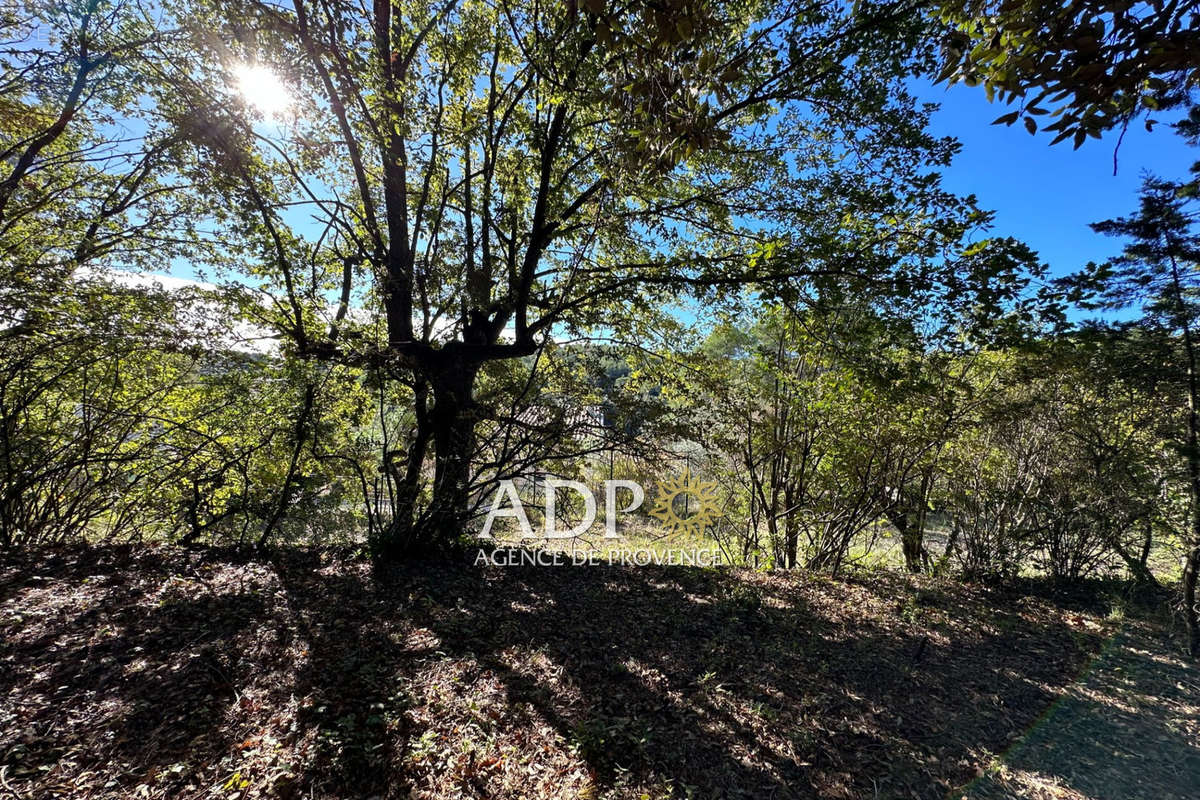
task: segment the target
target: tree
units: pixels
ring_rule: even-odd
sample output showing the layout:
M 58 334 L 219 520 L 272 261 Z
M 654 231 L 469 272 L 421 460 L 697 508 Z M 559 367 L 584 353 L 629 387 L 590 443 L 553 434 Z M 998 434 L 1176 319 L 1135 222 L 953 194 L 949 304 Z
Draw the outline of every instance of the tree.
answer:
M 154 70 L 145 56 L 172 33 L 134 0 L 90 0 L 80 3 L 33 2 L 7 5 L 0 17 L 4 77 L 0 85 L 0 358 L 6 372 L 0 384 L 0 495 L 0 544 L 28 544 L 96 533 L 133 536 L 149 531 L 193 541 L 232 519 L 262 524 L 268 533 L 282 521 L 284 502 L 296 499 L 302 446 L 319 416 L 309 405 L 292 448 L 262 416 L 290 395 L 267 372 L 299 372 L 238 354 L 226 323 L 250 324 L 257 301 L 245 302 L 245 292 L 169 293 L 137 286 L 129 281 L 132 269 L 163 268 L 177 258 L 220 259 L 224 243 L 203 241 L 195 229 L 213 214 L 180 178 L 187 154 L 179 130 L 163 125 L 141 90 Z M 228 411 L 238 377 L 259 378 L 254 413 Z M 253 458 L 290 463 L 276 449 L 291 449 L 291 465 L 279 491 L 269 470 L 258 470 Z M 269 504 L 251 499 L 257 492 L 272 497 Z
M 76 4 L 45 3 L 9 4 L 0 16 L 2 81 L 0 89 L 0 289 L 23 292 L 32 315 L 41 296 L 50 297 L 80 266 L 102 260 L 134 267 L 183 253 L 186 236 L 185 211 L 173 202 L 179 195 L 161 181 L 172 158 L 178 157 L 178 139 L 160 132 L 146 119 L 138 133 L 118 126 L 136 113 L 139 99 L 136 88 L 146 77 L 140 53 L 161 35 L 134 2 L 92 0 Z M 194 205 L 186 211 L 199 215 Z
M 1191 499 L 1191 520 L 1186 542 L 1185 568 L 1183 579 L 1183 609 L 1189 633 L 1189 649 L 1193 657 L 1200 652 L 1200 620 L 1198 616 L 1196 590 L 1200 564 L 1200 381 L 1198 356 L 1197 323 L 1200 318 L 1200 235 L 1197 231 L 1197 182 L 1181 183 L 1149 178 L 1144 181 L 1137 214 L 1092 225 L 1097 232 L 1132 239 L 1120 256 L 1063 282 L 1077 299 L 1098 306 L 1117 308 L 1140 306 L 1146 326 L 1166 331 L 1177 338 L 1178 361 L 1161 366 L 1177 381 L 1187 409 L 1180 446 L 1186 464 L 1188 493 Z
M 1105 0 L 1077 0 L 1067 3 L 1046 3 L 1035 0 L 956 0 L 937 4 L 941 16 L 950 27 L 945 46 L 946 63 L 940 78 L 984 87 L 989 98 L 1019 105 L 1016 110 L 1003 115 L 995 122 L 1012 125 L 1020 118 L 1031 135 L 1039 129 L 1037 118 L 1046 115 L 1056 119 L 1041 129 L 1055 133 L 1054 143 L 1071 138 L 1075 147 L 1111 128 L 1124 127 L 1141 114 L 1186 105 L 1200 82 L 1200 16 L 1192 4 L 1173 2 L 1109 2 Z
M 189 175 L 249 214 L 223 219 L 277 293 L 275 323 L 299 356 L 365 364 L 411 391 L 412 427 L 387 456 L 395 514 L 375 544 L 382 555 L 440 548 L 465 530 L 480 408 L 475 387 L 488 363 L 525 359 L 559 331 L 594 329 L 690 290 L 712 298 L 747 284 L 846 278 L 879 292 L 931 290 L 921 273 L 954 258 L 963 233 L 985 219 L 941 190 L 926 168 L 946 161 L 954 147 L 922 132 L 927 113 L 902 87 L 907 74 L 932 68 L 934 55 L 916 4 L 709 3 L 551 4 L 449 2 L 375 5 L 372 10 L 312 0 L 297 0 L 288 8 L 270 4 L 188 6 L 180 21 L 196 33 L 181 50 L 163 49 L 160 103 L 202 153 Z M 298 99 L 293 121 L 258 125 L 226 89 L 238 64 L 262 62 L 288 78 Z M 351 341 L 349 318 L 327 334 L 314 326 L 331 294 L 342 312 L 354 298 L 381 312 L 383 335 Z M 313 219 L 296 222 L 300 207 Z
M 726 323 L 713 332 L 696 362 L 702 367 L 695 383 L 703 423 L 696 426 L 710 452 L 730 454 L 724 459 L 715 455 L 728 494 L 749 518 L 741 549 L 745 557 L 764 551 L 776 566 L 839 570 L 850 557 L 850 550 L 881 517 L 892 523 L 899 535 L 906 568 L 917 573 L 929 563 L 922 538 L 943 451 L 979 403 L 966 379 L 973 359 L 917 335 L 912 318 L 889 317 L 861 302 L 836 308 L 789 309 L 770 305 L 743 321 L 743 330 Z

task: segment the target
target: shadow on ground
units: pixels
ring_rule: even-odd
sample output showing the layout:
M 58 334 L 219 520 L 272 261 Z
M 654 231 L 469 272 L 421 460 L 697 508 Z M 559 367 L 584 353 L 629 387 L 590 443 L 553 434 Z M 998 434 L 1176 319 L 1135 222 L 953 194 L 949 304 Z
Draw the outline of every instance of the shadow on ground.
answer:
M 1200 671 L 1163 643 L 1160 636 L 1139 623 L 1131 623 L 1107 645 L 1084 676 L 1032 731 L 1007 754 L 996 769 L 967 789 L 963 796 L 975 800 L 999 800 L 1007 798 L 1059 798 L 1095 800 L 1193 800 L 1200 795 Z
M 15 797 L 621 797 L 873 797 L 938 798 L 968 781 L 1037 719 L 1103 640 L 1102 625 L 1085 610 L 992 587 L 880 574 L 838 581 L 803 575 L 762 575 L 678 567 L 489 568 L 430 563 L 383 571 L 326 553 L 292 552 L 266 563 L 213 552 L 102 549 L 51 553 L 0 569 L 0 785 Z

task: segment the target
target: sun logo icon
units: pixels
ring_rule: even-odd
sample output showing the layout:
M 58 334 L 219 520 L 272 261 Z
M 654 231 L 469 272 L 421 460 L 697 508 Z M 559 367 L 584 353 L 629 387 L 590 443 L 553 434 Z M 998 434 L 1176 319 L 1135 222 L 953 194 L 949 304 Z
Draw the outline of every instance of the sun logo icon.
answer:
M 650 514 L 660 520 L 669 533 L 702 536 L 707 528 L 715 524 L 715 520 L 720 516 L 716 482 L 704 482 L 693 476 L 688 469 L 681 475 L 660 483 L 655 504 Z M 685 508 L 682 513 L 676 507 L 676 501 L 682 497 Z

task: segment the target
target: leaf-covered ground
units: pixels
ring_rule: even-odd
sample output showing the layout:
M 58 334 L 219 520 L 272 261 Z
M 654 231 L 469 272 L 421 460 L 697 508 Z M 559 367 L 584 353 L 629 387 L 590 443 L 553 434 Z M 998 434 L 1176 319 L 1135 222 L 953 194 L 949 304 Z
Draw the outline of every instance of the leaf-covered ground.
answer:
M 882 573 L 844 580 L 673 567 L 479 567 L 423 564 L 382 572 L 329 553 L 292 552 L 266 562 L 169 548 L 60 550 L 0 566 L 0 797 L 450 798 L 865 797 L 940 798 L 976 777 L 1047 709 L 1099 648 L 1110 630 L 1089 600 Z
M 1164 647 L 1158 632 L 1134 621 L 1112 639 L 1082 677 L 1053 708 L 994 768 L 964 791 L 964 800 L 1194 800 L 1200 796 L 1200 671 L 1174 648 Z

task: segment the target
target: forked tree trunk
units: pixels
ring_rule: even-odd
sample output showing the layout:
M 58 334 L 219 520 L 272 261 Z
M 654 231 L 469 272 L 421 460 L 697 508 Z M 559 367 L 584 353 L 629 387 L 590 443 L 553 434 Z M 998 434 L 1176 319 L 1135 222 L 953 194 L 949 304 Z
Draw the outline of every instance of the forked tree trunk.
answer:
M 413 451 L 409 453 L 405 472 L 397 477 L 392 523 L 383 530 L 374 548 L 376 557 L 385 561 L 442 553 L 450 549 L 466 533 L 469 521 L 471 482 L 471 463 L 475 445 L 475 413 L 473 390 L 479 366 L 459 362 L 449 364 L 430 380 L 434 403 L 427 413 L 419 413 Z M 428 506 L 418 508 L 422 468 L 429 443 L 434 448 L 434 476 Z
M 885 515 L 890 523 L 897 529 L 901 543 L 907 571 L 911 573 L 920 573 L 923 567 L 924 559 L 923 532 L 923 515 L 893 507 L 885 510 Z
M 894 497 L 886 496 L 882 498 L 882 512 L 885 517 L 896 529 L 900 539 L 906 568 L 909 573 L 921 573 L 929 559 L 924 546 L 924 534 L 928 501 L 932 479 L 932 469 L 925 469 L 920 473 L 921 479 L 919 487 L 916 491 L 906 491 L 907 479 L 901 478 Z
M 1117 538 L 1113 541 L 1112 546 L 1117 555 L 1124 561 L 1132 579 L 1137 585 L 1156 589 L 1161 586 L 1148 566 L 1148 561 L 1153 542 L 1153 527 L 1150 519 L 1146 518 L 1143 522 L 1144 532 L 1142 544 L 1137 553 L 1132 552 Z

